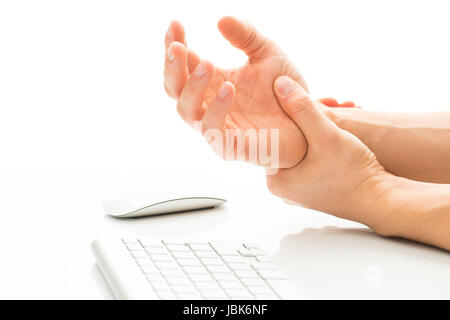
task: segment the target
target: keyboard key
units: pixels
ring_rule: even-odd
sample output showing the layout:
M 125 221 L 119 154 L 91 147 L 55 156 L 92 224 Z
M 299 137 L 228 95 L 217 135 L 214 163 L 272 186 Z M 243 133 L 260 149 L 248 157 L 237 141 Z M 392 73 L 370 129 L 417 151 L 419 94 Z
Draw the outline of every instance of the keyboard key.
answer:
M 246 263 L 246 259 L 244 257 L 240 256 L 223 256 L 222 259 L 227 263 Z
M 265 256 L 266 254 L 264 250 L 260 249 L 250 249 L 250 252 L 255 255 L 258 256 Z
M 167 245 L 167 249 L 172 252 L 190 252 L 190 248 L 184 245 Z
M 275 264 L 271 263 L 254 263 L 251 265 L 254 269 L 258 270 L 263 269 L 274 270 L 278 270 L 278 268 Z
M 285 280 L 286 279 L 285 275 L 280 272 L 276 270 L 257 270 L 258 273 L 264 280 L 273 279 Z
M 193 266 L 185 266 L 187 267 L 183 267 L 184 271 L 188 274 L 208 274 L 208 271 L 203 266 L 199 267 Z
M 202 290 L 206 290 L 210 291 L 217 290 L 221 291 L 222 290 L 220 286 L 217 283 L 213 282 L 200 282 L 195 284 L 198 289 Z
M 137 264 L 142 267 L 147 266 L 152 266 L 154 265 L 150 258 L 148 257 L 144 258 L 137 258 L 136 261 Z
M 212 278 L 212 276 L 208 274 L 191 274 L 193 275 L 189 275 L 190 279 L 194 282 L 196 283 L 203 282 L 212 282 L 216 281 Z
M 236 276 L 232 273 L 216 273 L 212 276 L 218 281 L 222 281 L 221 280 L 225 281 L 229 281 L 238 280 Z
M 164 246 L 175 245 L 185 245 L 185 242 L 184 241 L 176 240 L 163 240 L 162 242 L 166 245 Z
M 231 255 L 238 255 L 238 249 L 243 247 L 242 246 L 231 243 L 213 241 L 209 243 L 217 253 L 222 256 Z
M 155 290 L 159 292 L 160 291 L 171 291 L 170 287 L 167 283 L 163 282 L 151 282 L 152 286 Z
M 230 273 L 230 271 L 227 267 L 223 266 L 207 266 L 208 271 L 214 274 L 215 273 Z
M 202 263 L 200 261 L 192 259 L 178 259 L 177 261 L 179 265 L 183 266 L 202 266 Z
M 250 265 L 242 263 L 229 263 L 228 266 L 230 269 L 235 270 L 245 270 L 249 271 L 253 269 L 252 268 Z
M 260 277 L 257 272 L 252 270 L 253 271 L 237 270 L 236 269 L 235 273 L 238 278 L 243 279 L 247 278 L 254 279 L 260 279 Z
M 146 258 L 148 257 L 147 253 L 143 250 L 132 250 L 134 251 L 130 251 L 131 255 L 135 258 Z
M 211 265 L 223 266 L 224 264 L 224 262 L 219 258 L 201 258 L 201 262 L 206 266 Z
M 186 276 L 185 273 L 178 269 L 163 269 L 162 271 L 161 269 L 161 274 L 165 277 L 184 277 Z
M 250 250 L 243 248 L 245 249 L 241 249 L 238 251 L 241 256 L 248 257 L 256 257 L 256 254 L 254 253 Z
M 249 279 L 245 278 L 241 280 L 244 285 L 247 286 L 267 286 L 267 283 L 264 281 L 260 279 Z
M 168 254 L 167 250 L 163 247 L 146 247 L 145 250 L 148 254 L 152 255 L 155 254 L 159 254 L 168 255 Z
M 140 239 L 139 241 L 144 248 L 151 247 L 158 247 L 163 248 L 164 246 L 164 245 L 160 240 L 144 239 Z
M 185 277 L 166 277 L 165 280 L 171 285 L 192 285 L 192 281 L 189 278 Z
M 146 275 L 147 280 L 152 283 L 155 282 L 165 282 L 165 280 L 159 273 L 157 274 L 150 274 Z
M 147 275 L 148 274 L 159 274 L 159 270 L 153 266 L 143 266 L 145 267 L 141 267 L 142 272 Z
M 213 251 L 198 251 L 195 253 L 197 257 L 202 258 L 213 258 L 218 257 L 217 253 Z
M 219 281 L 219 284 L 222 288 L 227 289 L 242 289 L 244 288 L 242 283 L 240 281 L 236 280 L 232 281 Z
M 272 262 L 271 258 L 267 256 L 257 256 L 256 259 L 259 262 L 270 262 L 268 263 Z
M 136 250 L 141 250 L 143 249 L 141 245 L 138 243 L 128 243 L 130 244 L 126 244 L 126 246 L 129 251 Z
M 253 294 L 273 294 L 273 291 L 268 287 L 258 286 L 252 287 L 254 286 L 249 286 L 247 289 Z
M 160 269 L 179 269 L 179 267 L 177 263 L 173 262 L 168 262 L 162 261 L 160 262 L 155 262 L 156 267 Z
M 195 245 L 205 245 L 209 246 L 209 245 L 208 241 L 200 240 L 187 240 L 189 241 L 185 241 L 185 244 L 190 246 Z
M 177 259 L 197 259 L 197 257 L 191 252 L 172 252 L 173 256 Z
M 122 241 L 125 244 L 137 244 L 139 243 L 137 239 L 132 237 L 125 237 L 127 238 L 123 238 Z
M 151 256 L 150 254 L 151 259 L 156 262 L 156 261 L 161 262 L 173 262 L 174 260 L 174 259 L 171 255 L 167 254 L 167 255 L 156 254 L 152 254 Z
M 259 249 L 260 247 L 254 243 L 250 242 L 245 242 L 243 245 L 248 249 Z
M 172 289 L 176 294 L 181 293 L 196 293 L 197 291 L 197 290 L 192 284 L 190 285 L 175 285 L 171 286 Z
M 192 251 L 211 251 L 213 250 L 210 245 L 206 243 L 207 244 L 190 244 L 189 246 Z

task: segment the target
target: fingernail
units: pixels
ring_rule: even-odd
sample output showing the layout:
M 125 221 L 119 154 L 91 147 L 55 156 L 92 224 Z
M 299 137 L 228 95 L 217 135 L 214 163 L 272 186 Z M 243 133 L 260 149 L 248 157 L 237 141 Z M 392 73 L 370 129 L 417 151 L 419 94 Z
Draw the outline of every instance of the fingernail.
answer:
M 168 50 L 168 61 L 170 61 L 171 62 L 175 60 L 175 55 L 173 53 L 173 43 L 171 43 Z
M 286 97 L 296 89 L 297 85 L 294 81 L 287 77 L 281 77 L 277 79 L 276 84 L 276 89 L 280 96 L 285 98 Z
M 207 72 L 205 64 L 202 62 L 200 62 L 198 66 L 196 68 L 194 72 L 194 76 L 197 78 L 200 78 L 204 76 Z
M 219 98 L 222 99 L 223 99 L 229 95 L 230 91 L 230 86 L 225 83 L 224 83 L 219 90 L 218 95 Z

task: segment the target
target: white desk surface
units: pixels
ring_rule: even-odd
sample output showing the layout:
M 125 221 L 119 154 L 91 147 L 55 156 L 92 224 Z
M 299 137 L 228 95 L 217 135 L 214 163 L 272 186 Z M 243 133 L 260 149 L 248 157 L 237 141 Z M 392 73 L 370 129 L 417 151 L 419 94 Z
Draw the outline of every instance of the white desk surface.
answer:
M 97 236 L 143 235 L 158 238 L 203 239 L 249 239 L 260 243 L 295 283 L 311 298 L 450 298 L 450 255 L 445 251 L 408 241 L 382 238 L 360 225 L 323 214 L 288 205 L 270 195 L 265 189 L 263 177 L 258 170 L 230 164 L 219 175 L 211 173 L 195 178 L 195 174 L 184 174 L 176 179 L 182 183 L 211 180 L 210 187 L 221 191 L 230 202 L 222 209 L 130 220 L 119 220 L 105 216 L 100 203 L 118 194 L 118 187 L 137 194 L 147 190 L 151 193 L 159 185 L 153 183 L 165 177 L 160 173 L 126 172 L 91 170 L 57 170 L 53 171 L 13 170 L 2 172 L 2 190 L 0 234 L 0 298 L 110 299 L 112 296 L 90 252 L 90 243 Z M 231 183 L 233 177 L 241 179 L 239 184 Z
M 50 1 L 0 1 L 0 298 L 57 298 L 94 299 L 111 298 L 90 251 L 90 243 L 96 237 L 104 235 L 142 235 L 155 237 L 252 239 L 261 244 L 304 292 L 312 298 L 450 298 L 450 256 L 448 252 L 409 241 L 381 238 L 361 225 L 285 204 L 266 190 L 264 176 L 260 169 L 237 163 L 226 163 L 217 158 L 201 139 L 180 120 L 175 110 L 175 103 L 167 98 L 163 89 L 163 38 L 170 20 L 176 18 L 185 23 L 189 45 L 204 58 L 222 67 L 236 67 L 247 59 L 223 39 L 216 28 L 217 18 L 229 14 L 252 21 L 259 29 L 280 44 L 305 76 L 314 98 L 333 96 L 342 101 L 350 99 L 367 109 L 402 112 L 444 110 L 450 105 L 448 86 L 450 43 L 446 40 L 450 26 L 448 3 L 378 1 L 376 6 L 360 1 L 278 1 L 275 7 L 271 1 L 253 1 L 232 0 L 224 2 L 171 0 L 160 3 L 98 0 L 69 2 Z M 140 195 L 145 198 L 171 185 L 184 188 L 209 188 L 230 201 L 221 210 L 163 216 L 136 220 L 117 220 L 104 215 L 101 202 Z

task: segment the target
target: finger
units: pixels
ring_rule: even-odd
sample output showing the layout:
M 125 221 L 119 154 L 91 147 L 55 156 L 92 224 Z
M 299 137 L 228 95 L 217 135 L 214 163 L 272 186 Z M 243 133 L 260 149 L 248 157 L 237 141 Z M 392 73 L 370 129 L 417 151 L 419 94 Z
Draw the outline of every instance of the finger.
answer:
M 164 71 L 164 84 L 166 91 L 168 95 L 176 99 L 178 99 L 180 95 L 185 84 L 186 80 L 188 76 L 187 61 L 187 54 L 186 49 L 184 45 L 178 42 L 173 42 L 170 46 L 166 55 Z
M 183 44 L 186 46 L 185 36 L 185 32 L 184 28 L 181 23 L 175 20 L 169 24 L 169 25 L 165 38 L 165 43 L 166 53 L 169 48 L 170 44 L 175 41 Z
M 182 24 L 174 19 L 170 24 L 165 37 L 165 43 L 166 55 L 168 50 L 171 43 L 175 41 L 184 44 L 185 47 L 187 47 L 187 43 L 185 37 L 185 30 Z M 193 72 L 193 71 L 200 62 L 200 58 L 193 50 L 188 48 L 188 58 L 187 62 L 189 73 Z
M 323 114 L 310 98 L 305 90 L 293 80 L 286 76 L 281 76 L 276 79 L 275 84 L 275 92 L 282 108 L 297 125 L 304 134 L 307 140 L 314 140 L 314 138 L 320 137 L 330 132 L 331 128 L 329 120 Z
M 189 74 L 191 74 L 195 69 L 197 67 L 201 60 L 200 58 L 192 49 L 188 48 L 187 64 L 188 66 Z
M 329 107 L 337 107 L 338 105 L 338 101 L 336 99 L 329 97 L 327 98 L 323 98 L 319 99 L 320 102 L 325 105 Z
M 344 102 L 339 104 L 338 106 L 341 107 L 347 108 L 351 108 L 355 107 L 355 103 L 351 101 L 346 101 Z
M 217 129 L 223 132 L 225 122 L 225 118 L 231 106 L 235 93 L 235 89 L 234 85 L 230 81 L 226 81 L 221 86 L 215 99 L 213 100 L 203 116 L 202 123 L 204 130 L 213 129 Z
M 203 114 L 203 107 L 204 95 L 208 87 L 209 82 L 212 78 L 214 74 L 214 68 L 212 64 L 208 62 L 200 62 L 186 82 L 178 101 L 177 109 L 180 115 L 186 122 L 192 126 L 194 121 L 201 121 Z
M 239 20 L 233 17 L 223 17 L 218 23 L 218 27 L 223 36 L 235 47 L 244 51 L 250 59 L 261 59 L 270 56 L 279 51 L 278 47 L 274 43 L 264 36 L 250 24 Z

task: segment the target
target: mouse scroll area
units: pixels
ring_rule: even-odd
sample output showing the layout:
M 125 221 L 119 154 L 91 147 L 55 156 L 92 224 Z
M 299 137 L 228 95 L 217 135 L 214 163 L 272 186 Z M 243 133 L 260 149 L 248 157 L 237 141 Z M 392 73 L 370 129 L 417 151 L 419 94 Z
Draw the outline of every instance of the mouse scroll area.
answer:
M 144 206 L 135 205 L 129 202 L 123 201 L 105 201 L 102 205 L 106 213 L 114 217 L 127 218 L 132 218 L 156 215 L 181 212 L 204 209 L 218 206 L 227 203 L 225 199 L 210 197 L 187 197 L 183 198 L 180 198 L 157 202 Z
M 126 201 L 114 200 L 110 200 L 102 202 L 102 207 L 105 213 L 112 216 L 120 216 L 134 211 L 139 209 L 139 207 L 137 207 L 131 203 Z

